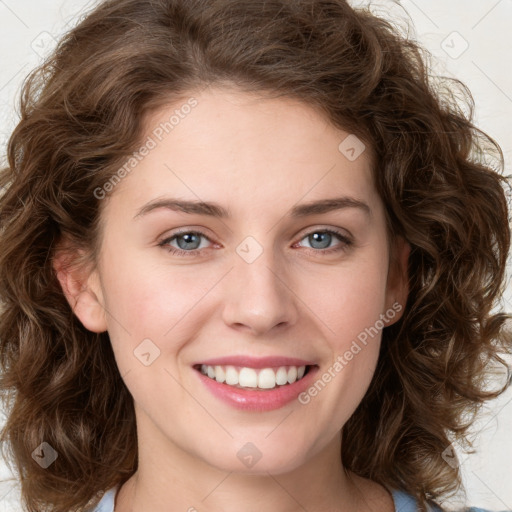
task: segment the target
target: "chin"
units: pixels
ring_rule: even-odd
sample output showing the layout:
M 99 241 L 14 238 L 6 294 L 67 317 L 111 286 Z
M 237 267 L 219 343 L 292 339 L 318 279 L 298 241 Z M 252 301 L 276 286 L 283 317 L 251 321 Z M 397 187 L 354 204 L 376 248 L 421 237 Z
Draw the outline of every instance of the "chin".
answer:
M 288 444 L 282 443 L 275 450 L 267 441 L 266 445 L 258 447 L 257 443 L 252 443 L 249 441 L 246 443 L 233 443 L 237 446 L 232 448 L 224 449 L 218 458 L 207 457 L 202 459 L 210 465 L 222 471 L 231 472 L 242 474 L 259 475 L 278 474 L 287 473 L 295 470 L 304 464 L 306 460 L 304 452 L 295 451 L 291 453 L 286 449 Z M 228 455 L 229 451 L 233 453 L 233 457 Z

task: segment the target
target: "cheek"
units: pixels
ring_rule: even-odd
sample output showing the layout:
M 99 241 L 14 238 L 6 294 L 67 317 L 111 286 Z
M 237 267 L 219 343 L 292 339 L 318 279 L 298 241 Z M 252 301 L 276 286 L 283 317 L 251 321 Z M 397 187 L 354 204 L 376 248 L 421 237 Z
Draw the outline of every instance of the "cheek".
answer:
M 377 260 L 372 264 L 353 266 L 337 273 L 337 276 L 332 278 L 328 293 L 316 297 L 318 304 L 318 315 L 321 319 L 324 331 L 330 354 L 330 361 L 321 371 L 303 399 L 308 401 L 312 416 L 319 418 L 329 418 L 329 427 L 326 432 L 326 436 L 334 435 L 348 420 L 363 398 L 372 380 L 378 360 L 382 332 L 381 325 L 381 314 L 385 313 L 385 298 L 386 266 Z
M 161 351 L 173 352 L 178 348 L 172 341 L 183 339 L 191 335 L 190 329 L 200 324 L 201 302 L 218 280 L 218 275 L 207 270 L 201 277 L 192 265 L 174 266 L 155 263 L 137 253 L 130 257 L 126 251 L 121 258 L 106 257 L 104 269 L 105 306 L 108 312 L 108 331 L 114 347 L 122 347 L 122 351 L 131 352 L 145 339 L 151 339 Z M 127 351 L 127 343 L 132 350 Z
M 305 278 L 302 295 L 310 308 L 328 329 L 325 331 L 332 344 L 341 350 L 367 328 L 373 326 L 385 309 L 387 269 L 387 262 L 377 255 L 370 253 L 336 269 L 332 268 L 329 273 L 319 274 Z

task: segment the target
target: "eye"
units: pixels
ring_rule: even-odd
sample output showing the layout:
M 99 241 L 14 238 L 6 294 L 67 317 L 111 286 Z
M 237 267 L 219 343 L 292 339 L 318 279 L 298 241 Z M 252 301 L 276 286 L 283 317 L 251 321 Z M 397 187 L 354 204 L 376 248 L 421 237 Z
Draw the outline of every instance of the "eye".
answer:
M 161 242 L 158 245 L 166 248 L 170 253 L 175 254 L 189 256 L 195 256 L 200 252 L 201 238 L 211 241 L 206 235 L 198 231 L 183 231 L 177 233 L 172 236 L 165 239 Z M 176 241 L 178 248 L 169 245 L 169 243 Z
M 334 252 L 345 250 L 352 245 L 353 242 L 346 236 L 340 232 L 330 229 L 324 229 L 320 230 L 316 230 L 309 233 L 300 240 L 307 240 L 311 247 L 316 253 L 323 254 L 330 254 Z M 329 247 L 334 238 L 338 238 L 343 243 L 333 246 L 335 247 Z
M 312 251 L 317 255 L 326 255 L 348 249 L 353 244 L 352 240 L 340 232 L 330 229 L 322 229 L 309 232 L 301 241 L 307 239 L 311 247 L 305 249 Z M 158 246 L 162 247 L 172 254 L 189 257 L 198 256 L 205 247 L 201 247 L 201 238 L 211 242 L 210 238 L 200 231 L 189 231 L 183 230 L 159 242 Z M 333 247 L 329 247 L 335 237 L 341 242 Z M 171 245 L 172 243 L 176 243 L 178 247 Z

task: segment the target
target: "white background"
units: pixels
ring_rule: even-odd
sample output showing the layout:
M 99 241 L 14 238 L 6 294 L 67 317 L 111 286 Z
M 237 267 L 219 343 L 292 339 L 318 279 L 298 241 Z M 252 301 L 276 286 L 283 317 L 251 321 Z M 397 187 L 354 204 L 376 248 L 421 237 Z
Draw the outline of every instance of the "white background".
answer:
M 512 137 L 510 131 L 512 120 L 512 34 L 512 0 L 413 0 L 404 0 L 401 4 L 411 17 L 414 29 L 411 36 L 419 40 L 433 55 L 435 73 L 459 78 L 469 86 L 475 99 L 477 124 L 499 142 L 505 154 L 507 175 L 512 171 Z M 62 33 L 73 25 L 78 17 L 92 4 L 83 0 L 0 0 L 0 47 L 1 51 L 0 88 L 0 153 L 4 153 L 5 143 L 16 122 L 15 103 L 21 83 L 29 71 L 41 62 L 41 56 L 47 53 Z M 485 414 L 475 427 L 477 453 L 463 458 L 461 467 L 469 504 L 492 510 L 512 510 L 512 388 L 501 397 L 488 405 Z M 18 491 L 12 484 L 0 484 L 0 512 L 20 510 Z M 407 17 L 400 5 L 389 0 L 374 2 L 374 10 L 384 16 L 399 17 L 404 21 Z M 504 304 L 507 311 L 512 311 L 512 289 L 509 285 Z M 0 459 L 0 478 L 12 477 Z M 445 502 L 446 508 L 457 508 L 458 499 Z M 368 3 L 352 0 L 353 6 Z

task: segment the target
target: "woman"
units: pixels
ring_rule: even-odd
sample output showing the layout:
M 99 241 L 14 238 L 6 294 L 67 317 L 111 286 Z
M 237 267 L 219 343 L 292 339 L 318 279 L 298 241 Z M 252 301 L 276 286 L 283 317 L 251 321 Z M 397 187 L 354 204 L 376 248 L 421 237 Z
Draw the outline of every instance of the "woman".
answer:
M 50 60 L 31 75 L 24 88 L 21 119 L 8 144 L 9 167 L 2 172 L 0 286 L 4 306 L 0 322 L 2 389 L 13 400 L 2 438 L 9 443 L 10 457 L 21 473 L 22 496 L 29 509 L 114 511 L 221 510 L 440 510 L 443 499 L 461 485 L 458 463 L 453 464 L 451 437 L 462 442 L 481 404 L 505 391 L 484 391 L 489 361 L 505 363 L 499 354 L 510 352 L 512 341 L 504 326 L 508 314 L 490 312 L 502 294 L 510 236 L 503 176 L 477 154 L 502 156 L 499 146 L 471 123 L 451 96 L 449 101 L 435 90 L 417 44 L 402 38 L 388 22 L 339 1 L 118 0 L 103 2 L 63 39 Z

